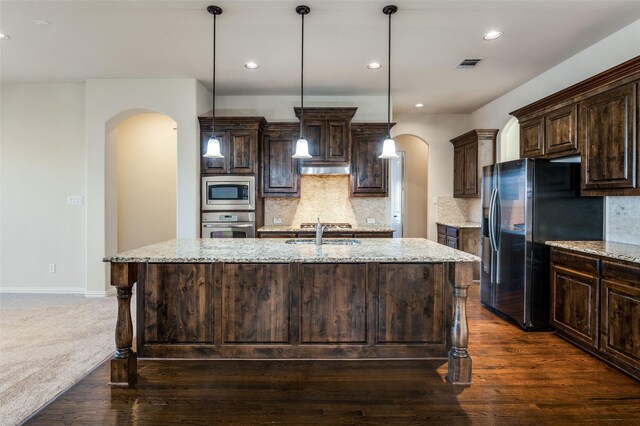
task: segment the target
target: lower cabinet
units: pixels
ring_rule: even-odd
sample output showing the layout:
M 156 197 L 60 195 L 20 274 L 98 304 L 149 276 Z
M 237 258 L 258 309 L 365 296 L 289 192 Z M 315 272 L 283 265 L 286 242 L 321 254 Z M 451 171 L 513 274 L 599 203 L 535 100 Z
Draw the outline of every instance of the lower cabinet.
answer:
M 456 227 L 438 223 L 437 226 L 437 239 L 438 243 L 478 256 L 480 256 L 480 228 Z M 473 268 L 473 279 L 477 282 L 480 278 L 480 267 L 479 263 Z
M 552 325 L 556 327 L 558 335 L 624 371 L 640 380 L 640 265 L 593 256 L 588 256 L 561 249 L 551 248 L 551 257 Z

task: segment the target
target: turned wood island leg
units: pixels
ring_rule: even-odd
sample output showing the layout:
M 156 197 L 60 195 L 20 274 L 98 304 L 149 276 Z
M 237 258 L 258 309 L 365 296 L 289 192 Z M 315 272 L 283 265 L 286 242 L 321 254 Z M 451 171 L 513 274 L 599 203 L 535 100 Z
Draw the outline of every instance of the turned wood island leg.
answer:
M 453 314 L 451 336 L 451 340 L 452 346 L 448 355 L 448 370 L 447 377 L 450 382 L 454 384 L 471 384 L 472 360 L 467 350 L 468 340 L 468 326 L 466 312 L 466 303 L 469 284 L 471 283 L 474 265 L 471 263 L 457 263 L 455 264 L 450 264 L 449 273 L 449 280 L 453 288 Z
M 110 385 L 129 385 L 135 382 L 137 374 L 137 354 L 132 350 L 133 330 L 130 306 L 131 302 L 132 288 L 137 279 L 137 264 L 133 263 L 111 263 L 111 285 L 116 287 L 118 308 L 115 335 L 116 351 L 110 362 Z

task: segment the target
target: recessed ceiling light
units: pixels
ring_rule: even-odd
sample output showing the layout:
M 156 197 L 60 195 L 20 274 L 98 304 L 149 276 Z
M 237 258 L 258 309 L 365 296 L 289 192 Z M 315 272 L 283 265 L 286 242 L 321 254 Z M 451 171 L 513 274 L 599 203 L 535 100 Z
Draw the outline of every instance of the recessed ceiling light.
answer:
M 0 40 L 9 40 L 12 38 L 8 35 L 3 33 L 0 33 Z
M 425 107 L 424 106 L 424 104 L 422 103 L 416 103 L 414 106 L 414 107 L 419 108 Z
M 494 40 L 502 36 L 503 34 L 502 32 L 493 30 L 495 31 L 491 31 L 485 34 L 483 37 L 484 40 Z
M 244 67 L 248 69 L 255 69 L 259 68 L 259 65 L 257 63 L 253 62 L 249 62 L 244 64 Z
M 373 62 L 367 65 L 368 70 L 369 69 L 373 69 L 372 70 L 381 68 L 381 64 L 376 62 Z
M 50 22 L 47 21 L 43 19 L 35 19 L 31 22 L 33 22 L 38 25 L 50 25 Z

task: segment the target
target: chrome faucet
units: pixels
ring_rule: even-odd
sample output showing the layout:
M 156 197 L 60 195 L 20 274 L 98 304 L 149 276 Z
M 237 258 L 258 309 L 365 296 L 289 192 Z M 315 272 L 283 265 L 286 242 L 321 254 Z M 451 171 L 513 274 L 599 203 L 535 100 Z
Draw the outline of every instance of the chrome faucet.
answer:
M 321 225 L 319 217 L 317 218 L 316 229 L 316 240 L 315 244 L 319 246 L 322 245 L 322 239 L 323 231 L 325 230 L 326 226 Z

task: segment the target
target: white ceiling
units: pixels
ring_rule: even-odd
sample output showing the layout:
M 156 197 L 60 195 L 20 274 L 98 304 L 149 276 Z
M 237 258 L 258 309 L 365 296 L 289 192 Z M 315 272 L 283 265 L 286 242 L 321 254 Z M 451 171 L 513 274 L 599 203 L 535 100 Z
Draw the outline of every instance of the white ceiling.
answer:
M 211 87 L 211 44 L 212 16 L 206 12 L 206 5 L 215 4 L 223 8 L 223 14 L 218 17 L 217 88 L 220 95 L 294 95 L 299 93 L 300 51 L 300 17 L 294 12 L 297 4 L 308 4 L 312 11 L 305 19 L 305 95 L 386 95 L 387 18 L 380 9 L 393 1 L 366 0 L 253 1 L 239 0 L 181 1 L 60 1 L 0 0 L 0 31 L 9 34 L 13 39 L 0 42 L 0 76 L 2 82 L 73 82 L 99 78 L 196 78 Z M 396 111 L 414 111 L 413 104 L 421 102 L 427 105 L 420 111 L 436 113 L 462 113 L 471 112 L 610 34 L 640 18 L 640 0 L 482 1 L 478 0 L 416 1 L 395 1 L 400 10 L 393 16 L 392 91 Z M 454 69 L 462 58 L 484 58 L 475 70 Z M 485 42 L 481 36 L 490 29 L 500 29 L 505 36 L 493 42 Z M 384 64 L 378 71 L 369 71 L 365 65 L 374 60 Z M 260 65 L 259 70 L 247 70 L 242 65 L 251 59 Z M 51 25 L 36 25 L 34 19 L 46 19 Z

